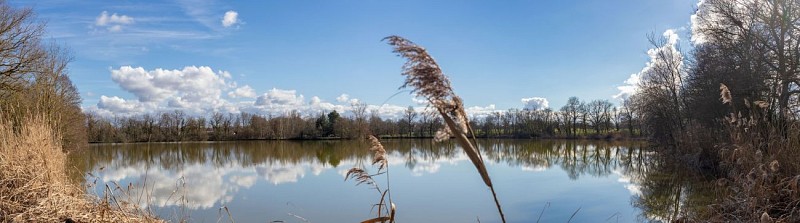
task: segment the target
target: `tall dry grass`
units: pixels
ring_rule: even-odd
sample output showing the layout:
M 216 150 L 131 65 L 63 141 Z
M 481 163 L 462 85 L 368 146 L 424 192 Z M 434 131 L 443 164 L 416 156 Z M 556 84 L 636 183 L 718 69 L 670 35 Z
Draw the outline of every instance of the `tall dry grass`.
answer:
M 18 129 L 14 129 L 10 120 L 6 118 L 0 117 L 0 222 L 159 222 L 162 221 L 149 215 L 143 214 L 129 205 L 119 204 L 112 206 L 108 199 L 102 199 L 87 194 L 82 187 L 69 181 L 65 170 L 67 166 L 66 154 L 62 150 L 60 133 L 53 131 L 45 116 L 29 115 Z
M 786 127 L 779 126 L 776 122 L 771 121 L 768 109 L 769 103 L 762 101 L 749 101 L 744 99 L 732 97 L 727 86 L 721 85 L 721 100 L 725 103 L 730 103 L 733 110 L 738 112 L 732 113 L 726 118 L 731 143 L 720 145 L 720 165 L 724 170 L 725 176 L 717 180 L 717 185 L 722 195 L 715 204 L 711 206 L 716 218 L 721 221 L 736 222 L 800 222 L 800 154 L 797 150 L 800 146 L 800 123 L 793 121 Z M 732 106 L 734 100 L 744 100 L 744 108 L 737 109 Z

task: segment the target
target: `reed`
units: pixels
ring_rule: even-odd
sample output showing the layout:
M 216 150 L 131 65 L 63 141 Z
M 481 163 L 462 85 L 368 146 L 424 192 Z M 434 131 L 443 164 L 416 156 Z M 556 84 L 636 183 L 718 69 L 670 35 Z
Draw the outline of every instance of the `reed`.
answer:
M 65 171 L 67 164 L 66 154 L 62 150 L 60 134 L 54 130 L 44 116 L 36 115 L 27 115 L 18 128 L 14 128 L 11 120 L 5 117 L 0 117 L 0 222 L 160 222 L 162 221 L 150 215 L 143 214 L 130 205 L 112 202 L 113 199 L 103 199 L 88 194 L 79 186 L 69 181 Z
M 388 161 L 386 155 L 386 151 L 378 139 L 374 136 L 369 136 L 370 147 L 369 150 L 373 152 L 373 156 L 372 165 L 378 168 L 374 174 L 370 173 L 362 167 L 353 167 L 345 174 L 345 180 L 351 179 L 356 181 L 357 185 L 366 184 L 374 188 L 381 199 L 373 206 L 377 207 L 377 217 L 363 221 L 363 223 L 380 222 L 394 222 L 395 213 L 396 209 L 396 205 L 392 202 L 391 197 L 388 170 Z M 381 188 L 374 178 L 375 176 L 384 175 L 385 173 L 386 185 L 386 189 L 381 189 Z
M 772 120 L 769 109 L 769 103 L 759 100 L 749 100 L 732 96 L 727 86 L 721 84 L 720 93 L 722 103 L 729 105 L 732 111 L 726 119 L 729 142 L 719 145 L 720 165 L 724 170 L 724 176 L 717 180 L 716 184 L 721 196 L 711 205 L 712 215 L 708 218 L 737 222 L 800 222 L 800 173 L 800 155 L 796 151 L 800 146 L 800 124 L 795 120 L 791 121 L 785 126 Z M 734 101 L 744 101 L 738 110 L 734 105 Z
M 395 48 L 393 52 L 406 59 L 402 73 L 406 78 L 401 88 L 410 88 L 416 96 L 425 98 L 429 103 L 441 116 L 446 124 L 443 128 L 437 131 L 435 139 L 439 141 L 455 138 L 457 142 L 463 149 L 477 170 L 486 186 L 490 188 L 502 222 L 506 222 L 500 203 L 497 198 L 492 182 L 485 165 L 482 157 L 474 140 L 474 134 L 470 127 L 462 100 L 452 89 L 449 79 L 442 71 L 440 67 L 431 55 L 427 53 L 426 49 L 400 36 L 390 36 L 383 39 Z M 472 136 L 472 142 L 468 136 Z

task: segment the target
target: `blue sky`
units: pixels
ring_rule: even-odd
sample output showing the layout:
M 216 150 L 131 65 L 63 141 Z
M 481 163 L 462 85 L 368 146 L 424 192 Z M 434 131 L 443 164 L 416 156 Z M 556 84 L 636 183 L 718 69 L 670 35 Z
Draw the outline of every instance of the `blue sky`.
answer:
M 687 49 L 689 20 L 698 1 L 692 0 L 561 1 L 275 1 L 209 1 L 191 0 L 167 1 L 88 0 L 84 1 L 30 0 L 10 0 L 11 5 L 33 7 L 40 19 L 47 22 L 48 37 L 70 49 L 74 58 L 70 66 L 71 77 L 83 96 L 83 109 L 109 115 L 126 115 L 163 110 L 183 109 L 191 113 L 206 114 L 214 111 L 276 113 L 294 109 L 310 112 L 334 109 L 346 111 L 354 100 L 366 103 L 388 115 L 410 105 L 420 107 L 408 93 L 402 93 L 390 99 L 404 80 L 399 71 L 404 60 L 391 53 L 391 48 L 380 39 L 389 35 L 401 35 L 425 47 L 438 61 L 451 80 L 456 92 L 474 112 L 523 108 L 522 98 L 546 98 L 550 107 L 558 110 L 571 95 L 585 100 L 613 98 L 629 76 L 642 70 L 649 58 L 646 53 L 650 46 L 645 36 L 674 28 Z M 379 106 L 388 99 L 387 105 Z

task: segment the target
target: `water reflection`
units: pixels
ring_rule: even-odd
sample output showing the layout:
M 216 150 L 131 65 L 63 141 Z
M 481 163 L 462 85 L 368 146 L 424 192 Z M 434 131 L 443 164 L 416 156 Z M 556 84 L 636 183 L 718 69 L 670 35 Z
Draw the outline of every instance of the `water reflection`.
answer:
M 638 181 L 641 186 L 641 194 L 634 201 L 634 206 L 642 209 L 644 214 L 641 218 L 649 221 L 662 222 L 683 222 L 682 218 L 695 219 L 706 219 L 706 206 L 709 205 L 714 197 L 714 191 L 713 184 L 710 179 L 704 179 L 696 173 L 687 172 L 686 168 L 675 165 L 667 160 L 658 159 L 653 161 L 649 166 L 650 170 Z
M 163 208 L 180 206 L 195 210 L 209 210 L 215 214 L 219 206 L 251 202 L 245 197 L 256 197 L 261 195 L 246 192 L 263 181 L 273 186 L 258 189 L 259 193 L 268 193 L 274 197 L 282 196 L 276 191 L 285 190 L 302 195 L 307 184 L 322 184 L 335 190 L 343 186 L 352 187 L 349 183 L 342 183 L 343 175 L 351 166 L 368 165 L 368 144 L 356 141 L 245 141 L 241 142 L 122 144 L 93 145 L 87 152 L 72 155 L 70 160 L 77 165 L 74 178 L 83 180 L 86 172 L 93 173 L 101 183 L 136 184 L 152 199 L 137 202 L 146 207 Z M 531 183 L 514 184 L 516 180 L 555 170 L 563 171 L 568 179 L 563 185 L 571 181 L 579 185 L 582 178 L 596 179 L 613 178 L 616 186 L 627 191 L 625 200 L 630 200 L 647 213 L 641 213 L 635 206 L 624 210 L 641 219 L 662 220 L 662 206 L 642 197 L 668 197 L 672 194 L 662 195 L 662 185 L 652 181 L 651 167 L 655 162 L 652 153 L 647 151 L 642 143 L 617 142 L 547 141 L 515 140 L 479 140 L 483 155 L 489 164 L 498 185 L 506 185 L 505 194 L 524 193 L 518 197 L 508 198 L 509 216 L 514 220 L 514 211 L 520 212 L 516 220 L 531 221 L 539 217 L 530 215 L 538 212 L 547 200 L 537 200 L 524 194 L 532 187 Z M 393 173 L 401 171 L 392 184 L 423 184 L 412 179 L 438 174 L 445 169 L 450 170 L 442 175 L 464 175 L 473 180 L 478 179 L 465 154 L 454 144 L 434 143 L 429 140 L 386 140 L 384 144 Z M 612 209 L 598 211 L 604 218 L 621 211 Z M 551 214 L 556 221 L 566 219 L 570 214 Z M 587 220 L 598 219 L 588 211 L 587 216 L 575 216 Z M 263 216 L 243 218 L 261 221 L 265 220 Z M 368 214 L 361 211 L 350 213 L 348 220 L 353 220 L 353 213 Z M 281 185 L 290 185 L 292 189 L 280 189 Z M 628 216 L 625 221 L 636 221 Z M 398 170 L 402 165 L 406 170 Z M 325 179 L 318 183 L 316 179 Z

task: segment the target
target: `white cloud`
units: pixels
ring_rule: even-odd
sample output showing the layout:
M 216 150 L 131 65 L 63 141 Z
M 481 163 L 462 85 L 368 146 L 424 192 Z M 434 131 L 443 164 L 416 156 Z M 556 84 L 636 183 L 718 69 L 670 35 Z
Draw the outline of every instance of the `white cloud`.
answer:
M 118 32 L 122 30 L 122 29 L 121 25 L 114 25 L 108 28 L 108 30 L 112 32 Z
M 158 68 L 148 71 L 141 67 L 122 66 L 118 69 L 111 70 L 111 79 L 124 90 L 133 94 L 139 101 L 127 101 L 115 96 L 101 100 L 97 107 L 114 113 L 132 113 L 131 107 L 140 108 L 149 104 L 152 109 L 180 108 L 193 113 L 205 113 L 215 111 L 236 111 L 227 101 L 221 98 L 221 93 L 231 87 L 226 81 L 226 76 L 230 76 L 227 72 L 221 71 L 215 72 L 209 67 L 204 67 L 187 66 L 180 70 L 170 70 Z M 242 96 L 247 96 L 247 85 L 241 89 L 237 89 Z M 139 113 L 142 109 L 134 111 Z
M 625 85 L 619 86 L 617 88 L 620 92 L 612 97 L 620 99 L 625 99 L 636 93 L 638 90 L 638 85 L 640 81 L 640 73 L 635 73 L 630 75 L 630 77 L 626 80 L 624 82 Z
M 667 42 L 668 43 L 666 43 L 668 47 L 675 47 L 679 39 L 679 35 L 678 35 L 676 30 L 674 29 L 668 29 L 661 35 L 666 38 Z
M 245 85 L 245 86 L 237 88 L 235 90 L 228 93 L 228 96 L 232 98 L 254 98 L 256 97 L 256 93 L 254 89 L 248 85 Z
M 336 101 L 342 103 L 347 102 L 349 99 L 349 95 L 347 94 L 341 94 L 340 96 L 336 98 Z
M 296 90 L 286 90 L 273 88 L 263 95 L 258 97 L 255 103 L 256 106 L 301 106 L 304 102 L 304 95 L 297 95 Z
M 202 67 L 189 66 L 185 67 L 181 70 L 169 70 L 158 68 L 154 70 L 147 71 L 141 67 L 134 68 L 129 66 L 124 66 L 116 70 L 112 70 L 112 80 L 116 83 L 123 89 L 132 93 L 142 102 L 160 102 L 168 98 L 175 99 L 185 102 L 195 104 L 202 103 L 208 105 L 219 105 L 221 92 L 229 87 L 226 83 L 224 72 L 214 72 L 210 67 L 200 66 Z
M 420 98 L 416 97 L 414 98 L 412 98 L 412 100 L 415 104 L 420 105 L 426 105 L 426 106 L 430 104 L 428 100 L 424 98 Z
M 524 106 L 524 109 L 533 111 L 538 110 L 543 110 L 549 107 L 549 103 L 547 99 L 546 98 L 536 97 L 532 97 L 530 98 L 522 98 L 521 100 Z
M 323 112 L 337 111 L 345 116 L 352 115 L 353 106 L 364 101 L 346 94 L 341 94 L 332 102 L 326 101 L 317 96 L 310 97 L 310 101 L 296 90 L 274 88 L 259 95 L 256 89 L 248 85 L 237 87 L 236 81 L 230 73 L 225 71 L 216 71 L 206 66 L 188 66 L 181 69 L 168 69 L 158 68 L 150 70 L 140 67 L 124 66 L 111 70 L 111 79 L 123 90 L 133 95 L 133 99 L 116 96 L 101 96 L 97 105 L 85 107 L 84 111 L 105 117 L 118 116 L 131 116 L 180 110 L 190 115 L 208 115 L 214 112 L 231 113 L 244 112 L 263 115 L 285 115 L 295 111 L 305 117 L 318 115 Z M 367 104 L 366 111 L 375 113 L 382 118 L 396 120 L 402 118 L 408 105 L 385 104 L 381 105 Z M 468 114 L 477 118 L 501 111 L 492 104 L 486 106 L 473 106 L 465 109 Z M 415 106 L 415 111 L 422 112 L 430 108 L 425 106 Z M 541 99 L 538 103 L 545 103 Z
M 141 104 L 135 101 L 126 101 L 126 100 L 116 96 L 109 97 L 102 95 L 97 105 L 98 108 L 103 109 L 117 113 L 129 114 L 130 113 L 142 112 L 145 108 Z
M 109 16 L 107 11 L 103 11 L 96 19 L 96 23 L 95 24 L 99 26 L 105 26 L 109 24 L 129 24 L 133 23 L 134 19 L 131 17 L 124 15 L 118 15 L 114 13 L 110 16 Z
M 134 22 L 134 18 L 126 15 L 119 15 L 116 13 L 109 15 L 107 11 L 103 11 L 95 20 L 95 25 L 101 27 L 109 26 L 108 30 L 113 32 L 117 32 L 122 30 L 122 25 L 132 24 Z
M 641 79 L 647 75 L 653 72 L 658 68 L 664 68 L 669 63 L 677 63 L 679 68 L 677 72 L 681 72 L 680 70 L 683 65 L 683 55 L 678 51 L 677 46 L 679 43 L 679 37 L 676 31 L 672 29 L 667 29 L 662 35 L 665 41 L 663 46 L 650 49 L 647 52 L 649 59 L 644 68 L 638 73 L 631 74 L 629 78 L 624 81 L 624 85 L 616 87 L 620 92 L 612 97 L 619 99 L 625 99 L 638 92 Z M 675 80 L 676 84 L 680 80 Z M 670 61 L 664 61 L 666 60 L 672 60 Z
M 240 22 L 238 18 L 238 12 L 234 11 L 230 10 L 232 11 L 228 11 L 225 13 L 221 22 L 224 28 L 225 27 L 229 27 Z
M 309 104 L 312 105 L 319 105 L 321 103 L 321 99 L 319 97 L 315 96 L 313 96 L 310 101 Z
M 480 106 L 475 106 L 469 107 L 465 109 L 466 113 L 474 118 L 482 118 L 487 116 L 493 113 L 499 112 L 503 112 L 502 110 L 498 110 L 494 104 L 490 104 L 490 105 L 484 107 Z

